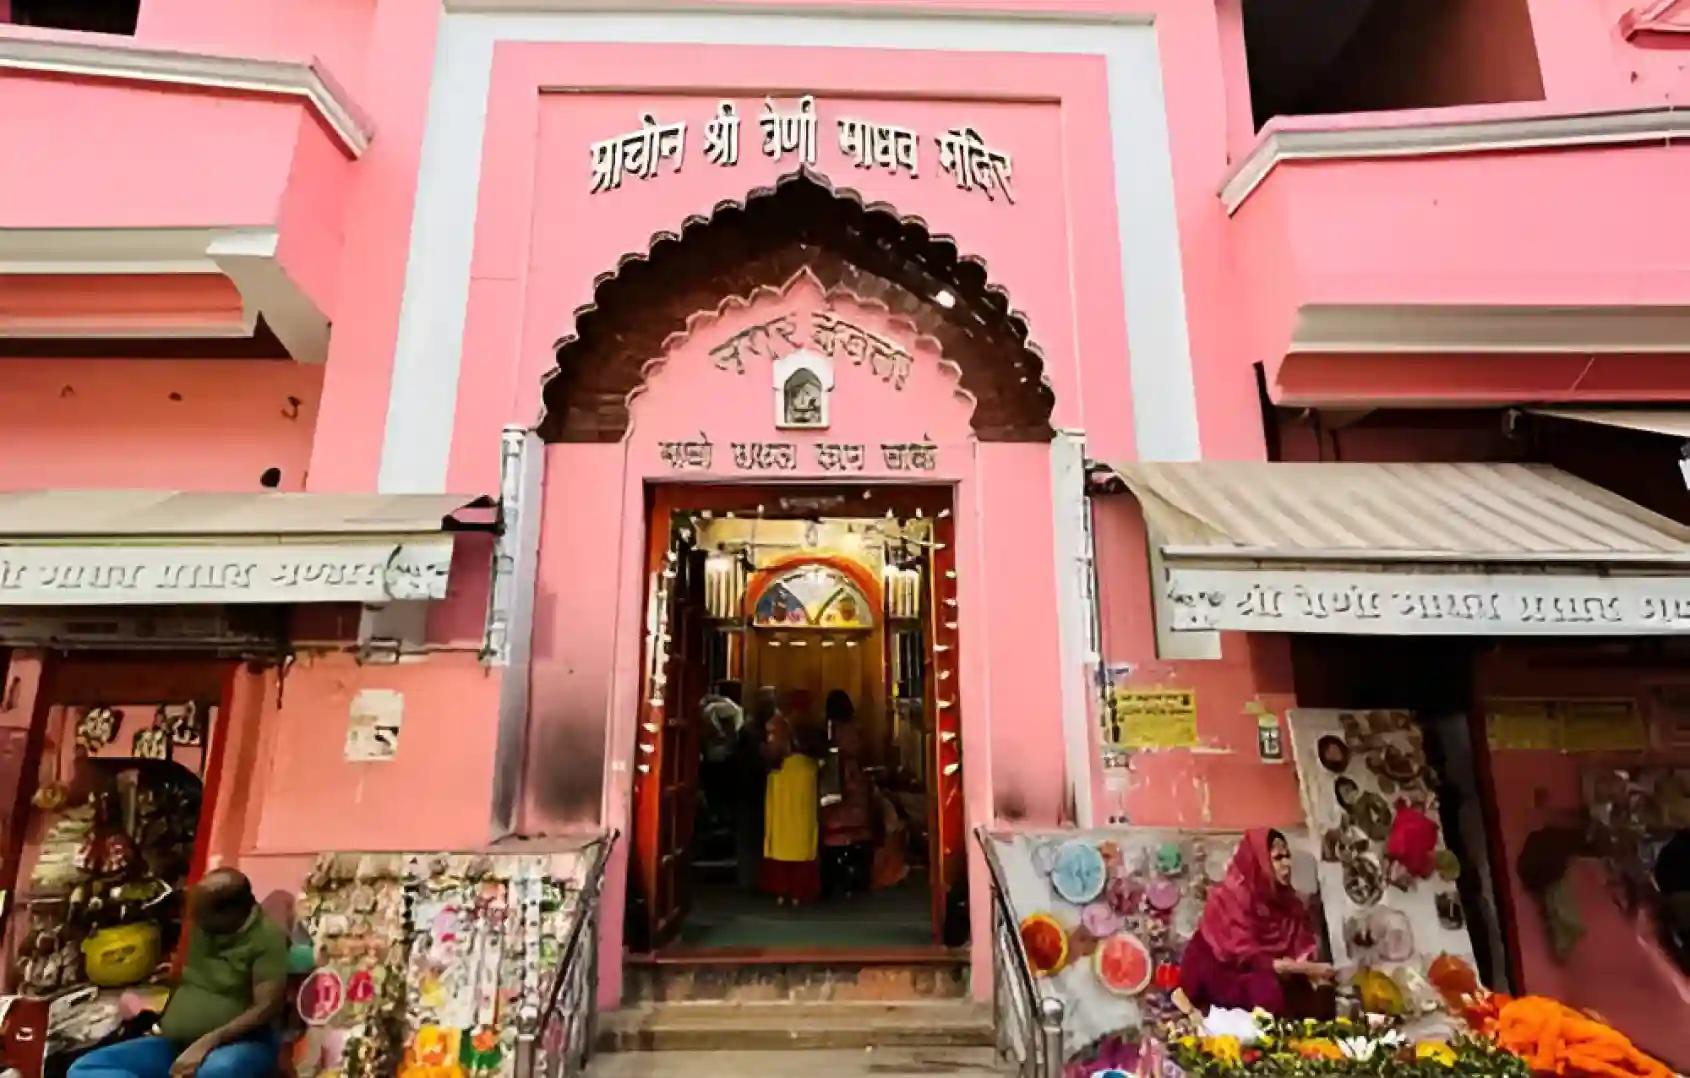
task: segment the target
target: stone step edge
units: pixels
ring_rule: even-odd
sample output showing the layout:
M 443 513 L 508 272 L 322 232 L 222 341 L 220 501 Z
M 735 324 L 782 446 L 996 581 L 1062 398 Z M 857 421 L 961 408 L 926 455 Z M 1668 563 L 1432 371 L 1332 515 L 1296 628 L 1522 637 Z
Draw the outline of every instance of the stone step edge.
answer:
M 991 1022 L 993 1009 L 989 1004 L 961 999 L 949 1000 L 920 999 L 916 1000 L 750 1000 L 746 1002 L 725 1002 L 719 1000 L 672 1000 L 665 1002 L 642 1002 L 598 1015 L 600 1024 L 673 1020 L 698 1021 L 702 1019 L 776 1019 L 780 1021 L 825 1021 L 830 1018 L 861 1022 L 865 1019 L 902 1019 L 919 1022 L 955 1020 Z
M 632 1029 L 619 1032 L 603 1031 L 598 1040 L 598 1051 L 607 1053 L 732 1050 L 749 1051 L 772 1051 L 892 1048 L 984 1048 L 994 1044 L 994 1034 L 989 1024 L 969 1027 L 900 1027 L 894 1028 L 830 1027 L 746 1029 L 717 1026 L 661 1029 Z

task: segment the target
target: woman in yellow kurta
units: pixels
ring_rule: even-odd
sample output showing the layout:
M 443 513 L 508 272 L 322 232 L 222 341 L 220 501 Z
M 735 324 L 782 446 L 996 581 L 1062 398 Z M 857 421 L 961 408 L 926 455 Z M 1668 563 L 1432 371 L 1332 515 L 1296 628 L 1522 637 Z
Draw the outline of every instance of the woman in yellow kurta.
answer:
M 764 853 L 760 875 L 761 888 L 776 897 L 778 903 L 795 905 L 815 900 L 821 891 L 818 859 L 818 762 L 808 750 L 813 747 L 783 714 L 770 721 L 766 753 L 771 769 L 766 782 Z

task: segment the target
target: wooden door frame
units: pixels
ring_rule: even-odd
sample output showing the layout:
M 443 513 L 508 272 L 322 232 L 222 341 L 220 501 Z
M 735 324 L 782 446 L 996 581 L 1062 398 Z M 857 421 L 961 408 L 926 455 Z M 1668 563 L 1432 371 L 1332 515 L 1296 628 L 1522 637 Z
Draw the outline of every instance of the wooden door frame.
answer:
M 813 481 L 744 483 L 646 481 L 644 493 L 645 559 L 642 564 L 641 611 L 650 609 L 653 582 L 665 564 L 674 513 L 704 511 L 773 520 L 805 518 L 819 513 L 827 516 L 876 518 L 891 510 L 894 516 L 913 517 L 919 512 L 943 525 L 947 553 L 954 564 L 956 485 L 949 482 Z M 942 945 L 942 920 L 946 897 L 940 885 L 944 875 L 941 863 L 929 865 L 929 885 L 934 889 L 935 945 L 927 948 L 866 948 L 861 951 L 780 951 L 727 949 L 679 955 L 658 946 L 647 952 L 628 952 L 628 961 L 641 964 L 681 961 L 744 963 L 818 960 L 919 962 L 949 957 L 953 952 Z M 661 791 L 642 784 L 637 770 L 632 779 L 629 905 L 640 900 L 635 887 L 650 887 L 652 882 L 641 878 L 648 870 L 639 863 L 639 848 L 654 842 L 660 831 Z M 943 576 L 934 558 L 934 594 L 930 606 L 927 673 L 936 685 L 935 646 L 942 631 L 953 662 L 951 724 L 959 732 L 950 755 L 961 752 L 959 632 L 944 630 L 937 585 Z M 636 698 L 640 714 L 634 725 L 633 757 L 638 764 L 641 726 L 646 720 L 647 672 L 651 659 L 649 639 L 642 637 Z M 936 818 L 928 823 L 937 849 L 941 824 Z M 782 500 L 838 503 L 810 506 L 782 505 Z M 930 781 L 936 785 L 942 777 L 936 767 Z M 959 792 L 963 789 L 960 772 L 955 783 Z

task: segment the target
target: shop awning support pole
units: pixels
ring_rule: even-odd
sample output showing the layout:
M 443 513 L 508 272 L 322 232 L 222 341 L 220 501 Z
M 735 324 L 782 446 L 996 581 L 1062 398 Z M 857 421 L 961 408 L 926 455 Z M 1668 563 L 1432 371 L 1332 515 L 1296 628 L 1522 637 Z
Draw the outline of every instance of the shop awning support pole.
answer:
M 506 668 L 501 681 L 491 828 L 496 839 L 511 834 L 515 827 L 525 746 L 529 698 L 529 664 L 541 515 L 540 498 L 545 458 L 544 447 L 535 431 L 517 424 L 504 427 L 501 439 L 500 507 L 502 527 L 496 541 L 487 623 L 487 663 Z
M 1084 433 L 1067 429 L 1056 433 L 1051 444 L 1053 515 L 1060 665 L 1059 698 L 1067 777 L 1066 795 L 1072 799 L 1075 825 L 1082 828 L 1096 826 L 1093 779 L 1099 768 L 1089 727 L 1087 667 L 1098 660 L 1091 647 L 1090 599 L 1092 566 L 1090 557 Z

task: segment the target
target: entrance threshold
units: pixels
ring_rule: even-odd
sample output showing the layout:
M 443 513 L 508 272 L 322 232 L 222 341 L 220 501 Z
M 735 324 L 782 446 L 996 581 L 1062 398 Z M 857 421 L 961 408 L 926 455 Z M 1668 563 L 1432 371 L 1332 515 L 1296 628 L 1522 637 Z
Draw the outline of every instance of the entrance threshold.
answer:
M 930 946 L 851 949 L 805 948 L 729 948 L 713 949 L 677 947 L 654 952 L 628 953 L 625 961 L 631 966 L 735 966 L 758 965 L 829 964 L 859 966 L 888 965 L 952 965 L 969 961 L 969 949 L 953 948 L 935 944 Z

